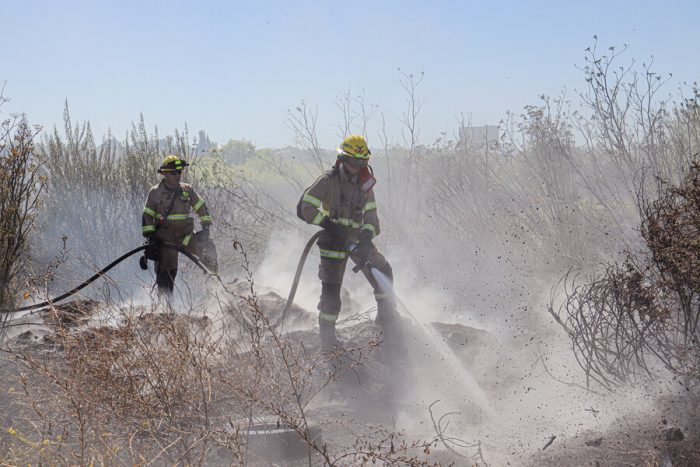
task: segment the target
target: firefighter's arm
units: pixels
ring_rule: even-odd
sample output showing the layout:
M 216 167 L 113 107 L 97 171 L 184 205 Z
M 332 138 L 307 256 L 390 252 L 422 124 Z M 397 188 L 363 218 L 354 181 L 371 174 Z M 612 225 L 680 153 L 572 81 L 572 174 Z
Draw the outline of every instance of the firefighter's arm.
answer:
M 318 179 L 313 185 L 306 190 L 299 203 L 299 209 L 300 217 L 306 222 L 313 225 L 320 225 L 323 220 L 328 217 L 322 206 L 323 200 L 326 196 L 328 192 L 328 178 L 324 176 Z
M 156 206 L 154 198 L 154 190 L 150 190 L 148 194 L 146 202 L 143 210 L 142 217 L 142 234 L 144 237 L 148 237 L 153 234 L 156 230 Z
M 377 207 L 373 190 L 370 189 L 367 200 L 363 208 L 363 222 L 362 229 L 372 232 L 372 238 L 376 237 L 380 232 L 379 220 L 377 213 Z
M 212 222 L 212 218 L 208 211 L 205 201 L 200 197 L 196 191 L 192 189 L 191 191 L 193 212 L 194 211 L 198 216 L 201 224 L 204 229 L 208 228 Z

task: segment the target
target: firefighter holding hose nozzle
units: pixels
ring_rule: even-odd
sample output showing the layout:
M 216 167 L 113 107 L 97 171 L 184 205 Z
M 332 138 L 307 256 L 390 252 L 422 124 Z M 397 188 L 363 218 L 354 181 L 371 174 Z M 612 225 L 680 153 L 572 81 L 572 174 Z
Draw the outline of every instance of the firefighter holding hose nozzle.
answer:
M 306 189 L 297 206 L 297 215 L 306 222 L 324 228 L 317 242 L 320 252 L 319 278 L 323 287 L 318 305 L 321 346 L 326 351 L 340 345 L 336 335 L 336 325 L 341 307 L 341 288 L 348 257 L 359 267 L 373 288 L 378 310 L 375 322 L 380 325 L 385 339 L 389 341 L 397 334 L 400 319 L 396 309 L 396 301 L 391 291 L 383 290 L 369 269 L 374 268 L 380 272 L 392 283 L 393 279 L 392 267 L 372 242 L 380 232 L 379 222 L 373 187 L 376 181 L 368 164 L 371 154 L 364 136 L 350 135 L 343 140 L 338 150 L 338 157 L 334 166 Z
M 160 183 L 149 190 L 142 217 L 142 233 L 148 243 L 145 254 L 140 263 L 143 269 L 147 268 L 146 258 L 155 261 L 156 283 L 159 294 L 164 295 L 168 298 L 172 295 L 178 268 L 178 250 L 167 245 L 181 247 L 198 256 L 204 265 L 211 271 L 216 272 L 217 266 L 217 259 L 215 247 L 209 236 L 212 218 L 204 201 L 190 184 L 181 182 L 182 171 L 190 164 L 175 155 L 168 155 L 162 162 L 158 172 L 162 177 Z M 202 230 L 194 233 L 194 214 L 198 215 Z

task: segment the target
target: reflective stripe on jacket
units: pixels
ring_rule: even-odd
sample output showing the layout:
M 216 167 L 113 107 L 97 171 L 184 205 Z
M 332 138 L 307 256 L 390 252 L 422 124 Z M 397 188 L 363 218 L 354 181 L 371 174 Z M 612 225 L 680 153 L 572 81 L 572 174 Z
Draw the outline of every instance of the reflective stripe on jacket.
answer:
M 184 241 L 194 230 L 194 214 L 198 214 L 201 225 L 211 224 L 212 220 L 204 201 L 188 183 L 180 183 L 179 188 L 168 188 L 162 180 L 158 185 L 151 188 L 148 194 L 142 217 L 142 234 L 147 235 L 157 232 L 157 237 L 163 241 L 180 242 Z M 164 220 L 163 217 L 172 203 L 172 207 Z M 177 196 L 173 203 L 173 196 Z
M 357 231 L 364 229 L 371 231 L 374 237 L 380 233 L 379 222 L 373 188 L 364 193 L 360 188 L 356 176 L 351 176 L 344 171 L 341 165 L 330 170 L 316 180 L 305 192 L 300 201 L 300 215 L 309 224 L 319 225 L 325 217 L 330 217 L 331 221 Z

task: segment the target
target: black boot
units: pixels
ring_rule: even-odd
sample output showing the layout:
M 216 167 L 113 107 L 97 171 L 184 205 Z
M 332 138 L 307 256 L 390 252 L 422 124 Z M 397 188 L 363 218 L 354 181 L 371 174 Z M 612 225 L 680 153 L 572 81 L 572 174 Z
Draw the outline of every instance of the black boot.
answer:
M 341 285 L 332 283 L 322 282 L 322 290 L 320 300 L 318 305 L 319 315 L 318 320 L 320 329 L 321 347 L 324 350 L 330 350 L 337 346 L 338 342 L 335 330 L 337 321 L 341 306 L 341 302 L 340 295 Z
M 158 271 L 156 275 L 156 284 L 158 289 L 159 295 L 164 296 L 169 300 L 172 296 L 174 288 L 174 281 L 177 274 L 177 269 L 173 270 L 165 271 Z

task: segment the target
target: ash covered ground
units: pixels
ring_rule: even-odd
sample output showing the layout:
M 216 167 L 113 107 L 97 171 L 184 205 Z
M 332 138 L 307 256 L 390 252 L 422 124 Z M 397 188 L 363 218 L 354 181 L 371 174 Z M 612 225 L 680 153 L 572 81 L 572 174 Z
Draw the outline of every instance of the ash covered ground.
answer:
M 298 306 L 291 307 L 285 320 L 285 338 L 302 346 L 305 360 L 323 362 L 313 370 L 320 389 L 307 404 L 305 416 L 322 434 L 324 443 L 333 446 L 349 446 L 361 439 L 385 442 L 384 431 L 400 434 L 402 440 L 429 440 L 429 446 L 411 450 L 413 456 L 426 462 L 452 465 L 697 465 L 700 460 L 697 389 L 685 388 L 676 381 L 623 389 L 611 394 L 591 391 L 579 384 L 578 368 L 567 350 L 568 343 L 551 324 L 538 333 L 523 332 L 508 339 L 486 329 L 454 323 L 433 322 L 423 323 L 404 317 L 401 341 L 387 342 L 372 321 L 372 311 L 351 310 L 357 304 L 350 300 L 344 312 L 354 317 L 341 327 L 338 334 L 343 344 L 332 356 L 320 352 L 315 313 Z M 16 365 L 13 352 L 30 353 L 36 358 L 61 359 L 63 351 L 57 331 L 81 334 L 119 332 L 121 309 L 108 309 L 102 302 L 78 301 L 16 319 L 4 344 L 11 351 L 3 356 L 3 427 L 21 426 L 20 414 L 11 410 L 22 367 Z M 140 326 L 146 328 L 156 319 L 178 320 L 193 333 L 217 327 L 225 318 L 215 313 L 180 313 L 144 306 L 138 312 Z M 260 309 L 273 321 L 284 306 L 284 299 L 273 292 L 264 292 L 255 298 Z M 233 324 L 237 323 L 234 310 L 248 305 L 239 295 L 239 303 L 224 308 Z M 1 435 L 5 447 L 14 436 L 6 430 Z M 234 462 L 225 456 L 209 458 L 211 462 Z M 247 285 L 240 283 L 231 287 L 242 293 Z M 323 459 L 311 456 L 311 463 L 323 464 Z

